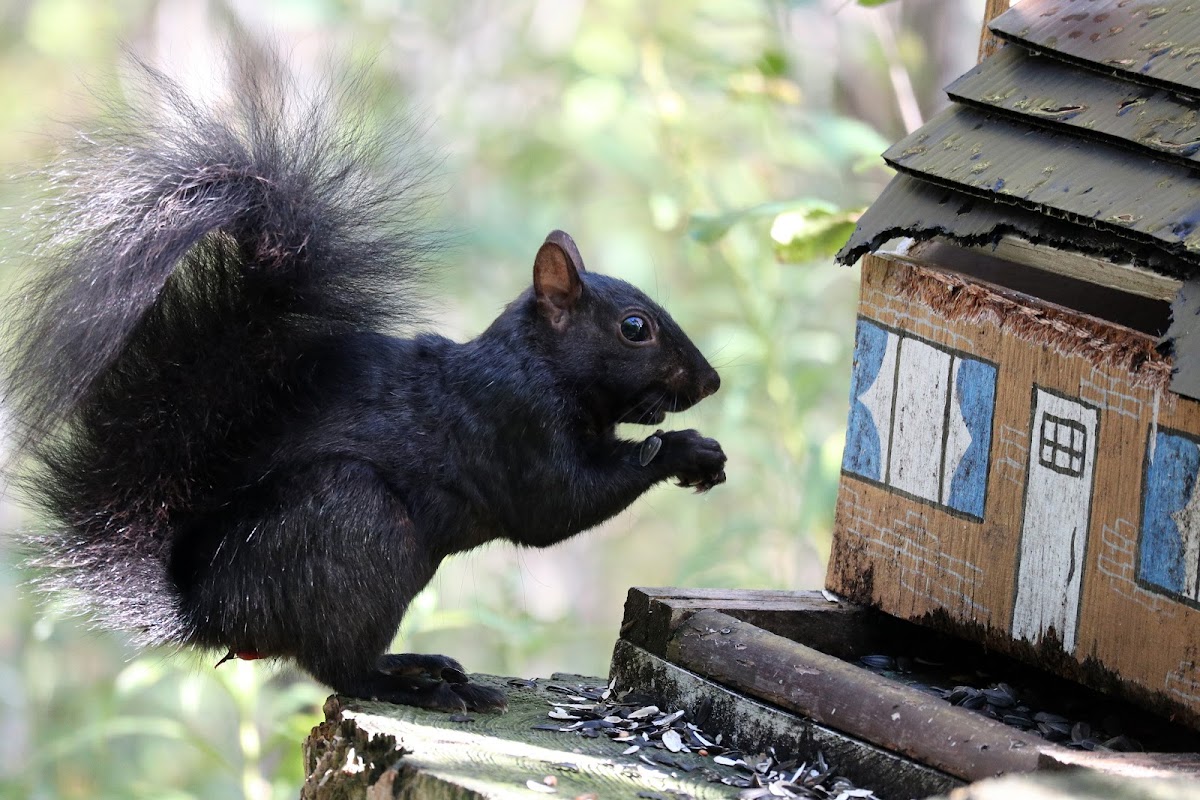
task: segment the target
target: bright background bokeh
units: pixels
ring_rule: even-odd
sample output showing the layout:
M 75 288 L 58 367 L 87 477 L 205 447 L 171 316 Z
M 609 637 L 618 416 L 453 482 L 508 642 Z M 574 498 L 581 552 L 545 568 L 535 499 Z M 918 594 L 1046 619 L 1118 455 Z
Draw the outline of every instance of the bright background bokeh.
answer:
M 429 307 L 430 326 L 460 340 L 475 335 L 527 284 L 534 252 L 549 229 L 572 232 L 590 268 L 632 280 L 665 305 L 723 374 L 722 392 L 672 421 L 719 438 L 729 456 L 728 483 L 701 497 L 668 485 L 655 490 L 610 524 L 547 551 L 520 551 L 501 543 L 448 562 L 410 611 L 395 647 L 453 654 L 475 671 L 534 677 L 559 670 L 604 675 L 629 585 L 813 589 L 822 583 L 844 431 L 857 276 L 828 257 L 889 177 L 877 154 L 946 103 L 939 88 L 974 62 L 983 0 L 898 0 L 872 9 L 848 0 L 463 0 L 125 0 L 0 0 L 0 175 L 16 174 L 45 160 L 64 121 L 86 120 L 96 92 L 121 91 L 122 45 L 197 86 L 214 74 L 229 25 L 280 47 L 301 72 L 332 63 L 364 64 L 392 102 L 424 120 L 428 146 L 439 154 L 437 223 L 454 235 Z M 0 798 L 294 798 L 301 778 L 298 742 L 319 719 L 324 690 L 292 671 L 239 662 L 215 670 L 194 656 L 131 651 L 118 636 L 100 634 L 23 592 L 10 537 L 0 536 Z M 0 185 L 4 221 L 0 289 L 7 289 L 19 260 L 20 194 L 8 180 Z M 0 498 L 0 531 L 38 524 L 11 501 Z

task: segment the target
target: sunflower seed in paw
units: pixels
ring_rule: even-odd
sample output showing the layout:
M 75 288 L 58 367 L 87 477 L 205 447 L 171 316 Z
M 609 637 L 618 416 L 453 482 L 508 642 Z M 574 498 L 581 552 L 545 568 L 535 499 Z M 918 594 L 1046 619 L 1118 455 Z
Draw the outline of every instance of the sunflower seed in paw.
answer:
M 655 435 L 651 435 L 644 440 L 639 449 L 639 462 L 642 467 L 646 466 L 652 462 L 662 447 L 662 439 Z

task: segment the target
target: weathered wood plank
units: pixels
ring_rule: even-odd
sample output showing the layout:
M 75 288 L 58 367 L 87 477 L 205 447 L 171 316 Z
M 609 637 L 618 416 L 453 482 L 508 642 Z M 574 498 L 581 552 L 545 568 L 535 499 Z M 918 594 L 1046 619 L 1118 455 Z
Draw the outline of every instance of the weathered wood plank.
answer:
M 502 688 L 508 693 L 509 711 L 504 714 L 451 715 L 389 704 L 333 697 L 326 704 L 326 722 L 316 727 L 305 743 L 306 780 L 301 793 L 302 800 L 523 800 L 548 796 L 527 787 L 526 781 L 540 782 L 552 775 L 558 797 L 594 796 L 606 800 L 635 800 L 641 792 L 713 800 L 735 797 L 737 790 L 719 783 L 709 783 L 697 767 L 732 776 L 736 771 L 695 754 L 672 754 L 676 761 L 694 770 L 689 773 L 672 773 L 665 767 L 651 767 L 634 756 L 621 756 L 625 745 L 603 738 L 589 739 L 565 732 L 532 730 L 533 726 L 554 722 L 546 717 L 553 702 L 564 703 L 564 696 L 546 691 L 546 684 L 604 685 L 604 679 L 557 676 L 528 688 L 510 686 L 505 679 L 475 675 L 471 680 Z
M 947 798 L 930 798 L 930 800 L 1054 800 L 1200 800 L 1200 786 L 1192 779 L 1153 779 L 1124 777 L 1097 773 L 1087 770 L 1074 770 L 1068 773 L 1047 773 L 1013 776 L 983 781 L 952 791 Z
M 965 780 L 975 780 L 1010 772 L 1026 772 L 1036 770 L 1040 752 L 1054 746 L 1001 723 L 949 705 L 925 693 L 888 680 L 833 657 L 714 611 L 699 611 L 688 618 L 672 637 L 666 654 L 669 661 L 716 682 L 767 701 Z
M 872 252 L 891 255 L 885 244 L 896 237 L 922 242 L 934 236 L 943 236 L 963 246 L 982 245 L 989 248 L 999 235 L 1011 232 L 1033 242 L 1091 255 L 1103 260 L 1136 264 L 1165 276 L 1181 277 L 1180 262 L 1151 244 L 1133 239 L 1099 236 L 1088 225 L 1049 217 L 1036 211 L 977 197 L 968 192 L 933 184 L 901 174 L 896 176 L 861 217 L 853 234 L 836 256 L 839 262 L 849 264 Z M 1116 274 L 1103 279 L 1106 285 L 1121 287 L 1124 282 Z M 1159 300 L 1164 292 L 1141 284 L 1144 293 Z M 1088 275 L 1084 269 L 1078 277 L 1085 281 Z M 926 261 L 923 266 L 937 266 Z
M 984 13 L 977 60 L 981 61 L 993 54 L 1002 43 L 1000 39 L 990 31 L 989 26 L 992 20 L 1009 9 L 1010 0 L 986 0 L 986 5 Z
M 1047 215 L 1093 226 L 1111 241 L 1129 238 L 1156 245 L 1181 260 L 1171 274 L 1182 275 L 1184 260 L 1192 260 L 1189 226 L 1172 223 L 1188 219 L 1200 179 L 1185 166 L 1149 158 L 1130 158 L 1125 147 L 1042 129 L 1027 122 L 995 116 L 958 103 L 934 116 L 926 125 L 893 145 L 883 157 L 896 170 L 996 202 L 1014 203 Z M 1061 190 L 1069 176 L 1071 192 Z M 1056 179 L 1048 180 L 1047 168 Z
M 1054 752 L 1044 752 L 1039 760 L 1039 770 L 1072 770 L 1081 768 L 1130 777 L 1146 778 L 1151 777 L 1200 777 L 1200 753 L 1091 752 L 1062 749 Z
M 813 761 L 820 751 L 839 773 L 859 786 L 872 789 L 881 797 L 897 800 L 948 791 L 962 782 L 940 771 L 924 766 L 828 727 L 725 688 L 695 673 L 675 665 L 625 640 L 618 640 L 614 652 L 611 672 L 619 687 L 633 687 L 651 696 L 660 707 L 687 710 L 695 717 L 701 718 L 706 732 L 723 734 L 723 742 L 747 753 L 759 753 L 772 746 L 781 755 Z
M 973 246 L 973 251 L 1046 272 L 1092 283 L 1155 300 L 1169 302 L 1174 299 L 1182 285 L 1182 281 L 1127 263 L 1117 263 L 1103 258 L 1034 243 L 1012 234 L 1000 237 L 998 242 Z M 918 255 L 925 256 L 928 250 L 913 253 L 914 258 Z
M 662 587 L 634 587 L 629 590 L 621 630 L 622 638 L 656 655 L 664 655 L 669 637 L 688 615 L 700 610 L 717 610 L 784 637 L 803 642 L 820 642 L 821 650 L 842 657 L 853 657 L 882 648 L 889 641 L 888 630 L 877 624 L 885 616 L 847 601 L 829 599 L 820 591 L 807 591 L 683 589 Z

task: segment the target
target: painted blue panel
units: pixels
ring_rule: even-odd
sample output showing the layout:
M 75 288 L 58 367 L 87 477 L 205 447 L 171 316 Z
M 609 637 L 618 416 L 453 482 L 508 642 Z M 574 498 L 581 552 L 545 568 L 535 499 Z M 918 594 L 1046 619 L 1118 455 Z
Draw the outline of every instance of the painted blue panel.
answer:
M 1176 594 L 1185 592 L 1185 570 L 1183 541 L 1172 515 L 1186 506 L 1192 494 L 1200 464 L 1200 447 L 1188 438 L 1159 431 L 1155 438 L 1153 456 L 1146 468 L 1139 565 L 1139 578 Z
M 879 378 L 880 367 L 885 357 L 888 337 L 885 330 L 860 318 L 857 325 L 850 393 L 850 409 L 847 434 L 842 467 L 847 471 L 878 481 L 883 478 L 881 459 L 882 451 L 878 427 L 869 409 L 859 399 Z
M 984 513 L 997 373 L 994 366 L 972 359 L 960 358 L 956 383 L 958 410 L 971 436 L 971 443 L 957 467 L 951 480 L 947 504 L 952 508 L 982 518 Z

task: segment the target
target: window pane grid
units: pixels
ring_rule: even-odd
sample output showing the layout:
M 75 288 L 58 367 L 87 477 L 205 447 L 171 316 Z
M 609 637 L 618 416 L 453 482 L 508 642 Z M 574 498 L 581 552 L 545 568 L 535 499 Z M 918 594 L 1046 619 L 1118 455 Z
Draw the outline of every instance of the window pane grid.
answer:
M 1082 475 L 1087 443 L 1087 432 L 1082 423 L 1047 413 L 1043 415 L 1040 434 L 1040 443 L 1039 464 L 1063 475 L 1078 477 Z

